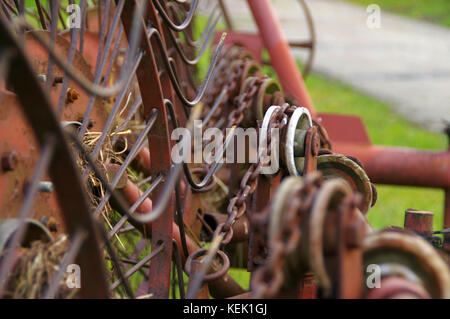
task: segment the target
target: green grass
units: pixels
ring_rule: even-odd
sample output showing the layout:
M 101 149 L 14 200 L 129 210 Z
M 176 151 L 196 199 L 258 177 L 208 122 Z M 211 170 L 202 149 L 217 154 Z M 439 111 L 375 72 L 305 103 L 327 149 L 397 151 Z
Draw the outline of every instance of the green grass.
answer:
M 380 6 L 382 10 L 390 11 L 391 12 L 404 15 L 415 19 L 419 19 L 449 27 L 450 27 L 450 1 L 446 0 L 347 0 L 347 1 L 361 5 L 367 6 L 371 4 L 376 4 Z
M 314 102 L 316 110 L 320 112 L 359 115 L 362 119 L 374 144 L 381 145 L 409 147 L 423 149 L 438 150 L 447 149 L 447 139 L 445 135 L 428 132 L 408 122 L 391 110 L 390 106 L 367 96 L 343 84 L 329 80 L 316 74 L 311 74 L 307 80 L 306 84 Z M 441 190 L 412 187 L 377 185 L 378 195 L 378 202 L 370 211 L 368 216 L 369 220 L 375 228 L 383 228 L 387 226 L 403 226 L 404 211 L 408 208 L 431 211 L 435 213 L 434 224 L 435 229 L 443 229 L 444 192 Z

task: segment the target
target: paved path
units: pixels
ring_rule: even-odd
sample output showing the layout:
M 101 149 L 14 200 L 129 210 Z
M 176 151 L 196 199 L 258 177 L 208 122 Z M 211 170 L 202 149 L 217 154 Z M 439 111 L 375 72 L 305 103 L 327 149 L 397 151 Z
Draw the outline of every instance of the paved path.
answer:
M 422 22 L 412 20 L 381 11 L 381 29 L 369 29 L 366 23 L 368 16 L 365 7 L 360 7 L 336 0 L 309 0 L 308 3 L 315 21 L 318 41 L 317 53 L 313 69 L 330 77 L 338 79 L 378 99 L 388 102 L 394 110 L 421 126 L 434 131 L 442 131 L 444 118 L 450 122 L 450 29 Z M 306 39 L 306 34 L 303 13 L 294 0 L 272 0 L 273 4 L 277 12 L 284 30 L 288 39 Z M 242 30 L 256 30 L 245 0 L 225 0 L 233 17 L 235 27 Z M 301 57 L 301 52 L 294 53 Z

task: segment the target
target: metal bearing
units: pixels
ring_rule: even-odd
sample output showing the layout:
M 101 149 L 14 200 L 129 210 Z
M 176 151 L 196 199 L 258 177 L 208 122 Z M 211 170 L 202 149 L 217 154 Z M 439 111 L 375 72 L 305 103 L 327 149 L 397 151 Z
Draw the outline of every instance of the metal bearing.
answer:
M 313 126 L 311 116 L 308 110 L 304 107 L 296 108 L 290 119 L 287 129 L 286 136 L 284 151 L 284 158 L 289 174 L 293 176 L 299 176 L 299 173 L 296 167 L 295 160 L 295 140 L 297 136 L 297 129 L 301 129 L 306 131 Z

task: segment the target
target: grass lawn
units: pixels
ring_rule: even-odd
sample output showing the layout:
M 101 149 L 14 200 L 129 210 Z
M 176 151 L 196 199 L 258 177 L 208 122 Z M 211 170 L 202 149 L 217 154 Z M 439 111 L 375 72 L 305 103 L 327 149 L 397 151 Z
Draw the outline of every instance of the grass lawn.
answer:
M 346 0 L 349 2 L 366 6 L 372 4 L 376 4 L 380 6 L 382 11 L 384 10 L 404 15 L 412 18 L 419 19 L 449 27 L 450 27 L 450 1 L 446 0 L 369 0 Z

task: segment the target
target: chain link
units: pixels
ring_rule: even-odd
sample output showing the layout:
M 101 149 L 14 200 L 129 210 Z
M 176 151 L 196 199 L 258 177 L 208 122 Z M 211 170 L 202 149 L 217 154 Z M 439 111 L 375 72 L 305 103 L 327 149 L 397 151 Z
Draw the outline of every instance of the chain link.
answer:
M 286 257 L 293 253 L 301 239 L 301 232 L 300 227 L 302 218 L 309 212 L 315 197 L 323 181 L 321 174 L 315 173 L 305 177 L 303 187 L 285 200 L 288 206 L 284 214 L 279 228 L 276 234 L 268 241 L 269 255 L 264 265 L 255 270 L 252 282 L 252 293 L 254 298 L 272 298 L 281 290 L 284 280 L 283 268 Z M 266 225 L 268 222 L 262 223 L 260 220 L 260 224 Z

